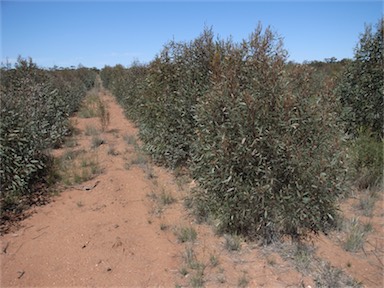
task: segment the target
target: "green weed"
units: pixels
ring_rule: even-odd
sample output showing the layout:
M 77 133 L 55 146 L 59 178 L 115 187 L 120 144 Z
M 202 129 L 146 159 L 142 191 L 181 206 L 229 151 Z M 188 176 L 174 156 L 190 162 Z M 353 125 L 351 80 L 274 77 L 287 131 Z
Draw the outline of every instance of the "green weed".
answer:
M 95 149 L 96 148 L 100 146 L 101 145 L 106 143 L 105 140 L 97 136 L 93 136 L 95 137 L 92 137 L 91 144 L 91 148 Z
M 238 287 L 247 287 L 248 283 L 249 285 L 249 280 L 245 272 L 243 272 L 243 274 L 238 280 Z
M 317 287 L 326 287 L 339 288 L 348 287 L 359 288 L 363 286 L 358 282 L 349 276 L 345 274 L 342 270 L 332 266 L 326 262 L 322 262 L 318 267 L 318 272 L 314 280 Z
M 169 227 L 169 225 L 162 223 L 160 225 L 160 230 L 164 231 L 168 229 Z
M 105 131 L 109 124 L 110 120 L 110 115 L 108 109 L 108 108 L 104 102 L 100 99 L 99 100 L 97 104 L 98 112 L 98 116 L 99 116 L 102 129 L 102 131 Z
M 214 267 L 218 266 L 219 262 L 218 256 L 217 255 L 213 255 L 213 253 L 210 257 L 210 263 L 212 267 Z
M 296 248 L 293 254 L 293 261 L 298 271 L 305 272 L 306 272 L 310 271 L 311 267 L 311 263 L 313 262 L 314 253 L 314 249 L 312 246 L 301 243 L 296 243 Z
M 100 134 L 100 132 L 95 126 L 91 125 L 86 125 L 85 130 L 85 135 L 88 136 L 96 136 Z
M 192 227 L 179 227 L 175 229 L 175 234 L 177 238 L 180 243 L 189 242 L 193 242 L 195 241 L 197 237 L 197 233 L 195 229 Z
M 366 216 L 367 217 L 371 217 L 375 204 L 378 199 L 378 193 L 373 189 L 369 190 L 367 190 L 360 193 L 359 197 L 359 201 L 355 207 L 357 209 L 361 211 L 362 215 Z
M 183 276 L 189 275 L 187 274 L 189 273 L 187 268 L 186 267 L 182 267 L 181 269 L 180 267 L 179 273 Z
M 229 251 L 240 251 L 241 247 L 241 238 L 237 235 L 224 234 L 225 244 L 224 243 L 225 248 Z
M 141 165 L 145 166 L 148 162 L 148 161 L 147 157 L 143 154 L 142 153 L 138 153 L 135 158 L 131 160 L 131 165 Z
M 351 153 L 352 157 L 351 162 L 352 167 L 353 167 L 351 176 L 355 179 L 355 185 L 360 189 L 365 189 L 370 188 L 383 187 L 384 183 L 383 181 L 384 161 L 383 155 L 384 153 L 384 140 L 378 140 L 368 132 L 360 132 L 359 137 L 353 141 L 351 149 Z
M 161 205 L 170 205 L 176 202 L 176 199 L 172 196 L 173 195 L 163 190 L 160 195 L 159 200 L 159 201 Z
M 367 235 L 372 229 L 372 225 L 370 224 L 363 225 L 359 222 L 358 218 L 354 218 L 348 222 L 346 226 L 346 234 L 347 232 L 346 238 L 344 242 L 343 247 L 346 251 L 355 252 L 359 250 L 363 247 Z
M 68 186 L 75 184 L 79 184 L 86 181 L 93 179 L 97 175 L 99 175 L 102 171 L 99 165 L 97 155 L 91 154 L 93 153 L 88 154 L 83 150 L 79 150 L 77 151 L 69 151 L 63 154 L 63 156 L 55 161 L 53 168 L 56 172 L 58 180 L 62 182 Z
M 202 287 L 204 283 L 204 275 L 205 265 L 197 260 L 197 258 L 192 246 L 187 246 L 184 251 L 183 256 L 184 261 L 189 269 L 193 270 L 193 273 L 191 273 L 190 280 L 190 285 L 193 287 Z M 185 276 L 185 275 L 189 274 L 189 272 L 186 267 L 182 267 L 180 271 L 181 274 Z
M 190 280 L 190 283 L 192 287 L 203 287 L 204 283 L 204 270 L 203 266 L 202 266 L 197 269 L 197 270 L 192 276 Z
M 115 156 L 119 155 L 119 154 L 118 150 L 117 152 L 114 146 L 109 146 L 107 153 L 109 155 Z
M 129 134 L 125 135 L 123 136 L 125 137 L 123 137 L 125 141 L 128 145 L 133 145 L 135 147 L 137 146 L 137 142 L 135 136 L 131 135 L 127 135 Z
M 83 118 L 93 118 L 98 116 L 99 114 L 97 105 L 98 105 L 99 98 L 98 93 L 96 90 L 90 90 L 87 95 L 78 112 L 78 117 Z

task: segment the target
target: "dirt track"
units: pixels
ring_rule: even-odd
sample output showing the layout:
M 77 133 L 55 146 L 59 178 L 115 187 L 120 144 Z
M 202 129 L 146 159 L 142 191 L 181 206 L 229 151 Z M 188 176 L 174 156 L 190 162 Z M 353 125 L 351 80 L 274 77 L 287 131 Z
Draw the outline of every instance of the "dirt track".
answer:
M 273 287 L 304 286 L 313 285 L 313 278 L 305 277 L 275 253 L 271 252 L 268 256 L 273 256 L 274 264 L 256 245 L 243 243 L 242 249 L 238 252 L 229 252 L 224 247 L 224 237 L 215 236 L 211 226 L 196 224 L 183 205 L 182 200 L 188 191 L 191 183 L 178 184 L 171 172 L 150 163 L 136 165 L 132 164 L 139 153 L 133 144 L 126 143 L 127 137 L 136 137 L 137 129 L 125 118 L 122 110 L 111 96 L 104 92 L 100 95 L 109 108 L 110 122 L 107 131 L 100 133 L 105 143 L 96 148 L 91 148 L 92 136 L 85 136 L 86 126 L 94 125 L 100 129 L 99 118 L 74 118 L 81 133 L 76 136 L 77 147 L 72 149 L 82 149 L 96 156 L 103 171 L 100 175 L 81 185 L 91 187 L 98 181 L 98 185 L 89 191 L 73 187 L 65 190 L 48 205 L 36 208 L 33 215 L 22 222 L 22 228 L 18 230 L 1 237 L 1 287 L 16 286 L 20 287 L 35 286 L 57 287 L 72 286 L 105 287 L 119 286 L 132 287 L 175 287 L 176 284 L 194 286 L 193 281 L 201 272 L 205 287 L 231 287 L 244 284 L 253 287 L 259 286 Z M 193 227 L 197 232 L 197 238 L 195 242 L 180 243 L 175 232 L 179 227 Z M 202 264 L 200 269 L 188 267 L 186 251 L 194 251 L 195 260 Z M 160 205 L 157 199 L 161 193 L 171 195 L 177 202 L 167 205 Z M 366 284 L 372 287 L 381 280 L 380 270 L 364 271 L 365 276 L 376 277 L 375 282 Z M 319 251 L 330 258 L 332 253 L 321 247 Z M 55 155 L 62 155 L 64 150 L 53 151 Z M 188 273 L 181 273 L 183 267 L 188 268 Z

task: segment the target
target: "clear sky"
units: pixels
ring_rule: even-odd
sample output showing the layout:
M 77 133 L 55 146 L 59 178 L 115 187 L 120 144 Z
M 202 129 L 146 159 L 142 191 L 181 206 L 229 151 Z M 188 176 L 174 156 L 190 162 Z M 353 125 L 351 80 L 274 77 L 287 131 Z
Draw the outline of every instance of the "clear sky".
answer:
M 33 1 L 1 0 L 1 60 L 3 64 L 7 58 L 11 63 L 19 56 L 30 57 L 40 66 L 49 67 L 56 65 L 60 67 L 76 66 L 80 63 L 85 66 L 102 68 L 106 65 L 121 64 L 128 67 L 134 60 L 146 63 L 152 60 L 169 40 L 184 41 L 193 40 L 202 32 L 205 26 L 212 27 L 214 32 L 222 38 L 226 38 L 231 35 L 236 42 L 248 37 L 255 29 L 259 21 L 264 27 L 269 26 L 284 39 L 284 46 L 288 51 L 290 60 L 301 62 L 305 60 L 323 60 L 330 57 L 343 58 L 351 58 L 359 36 L 364 30 L 364 24 L 376 24 L 383 14 L 383 1 L 377 1 L 240 1 L 69 1 Z

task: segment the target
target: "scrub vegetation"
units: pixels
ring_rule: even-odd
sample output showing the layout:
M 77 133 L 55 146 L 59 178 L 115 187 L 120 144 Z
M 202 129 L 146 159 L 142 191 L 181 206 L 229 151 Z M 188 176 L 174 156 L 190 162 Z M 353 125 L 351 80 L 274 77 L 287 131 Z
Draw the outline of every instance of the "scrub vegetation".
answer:
M 382 55 L 383 19 L 374 28 L 367 26 L 356 47 L 354 59 L 338 61 L 334 58 L 300 64 L 288 62 L 282 38 L 268 27 L 264 29 L 260 24 L 250 36 L 239 43 L 218 38 L 211 29 L 206 28 L 198 38 L 189 42 L 169 42 L 154 60 L 146 65 L 135 63 L 127 69 L 121 65 L 102 68 L 101 75 L 104 86 L 111 90 L 125 110 L 128 117 L 138 124 L 144 148 L 156 162 L 175 169 L 185 166 L 198 184 L 198 189 L 194 189 L 190 201 L 200 218 L 214 219 L 220 232 L 260 239 L 267 244 L 286 236 L 299 240 L 311 234 L 329 230 L 337 225 L 339 198 L 347 195 L 352 185 L 362 188 L 382 187 L 383 172 L 383 84 Z
M 1 68 L 0 97 L 1 104 L 0 139 L 0 196 L 2 220 L 6 220 L 9 211 L 19 213 L 36 200 L 35 194 L 41 194 L 42 188 L 48 184 L 54 164 L 48 149 L 59 147 L 65 143 L 65 137 L 73 133 L 68 117 L 78 110 L 87 90 L 93 87 L 97 72 L 91 69 L 84 68 L 72 69 L 59 69 L 45 70 L 40 68 L 30 59 L 20 58 L 13 68 L 8 66 Z
M 108 202 L 108 206 L 118 202 L 124 207 L 133 202 L 147 205 L 147 199 L 153 202 L 149 220 L 132 222 L 157 225 L 140 226 L 143 230 L 155 227 L 176 247 L 185 248 L 178 252 L 180 281 L 191 287 L 201 287 L 212 281 L 240 287 L 253 286 L 255 274 L 244 259 L 261 243 L 265 250 L 289 244 L 291 248 L 276 250 L 266 262 L 275 269 L 283 269 L 282 262 L 303 275 L 310 275 L 318 286 L 341 287 L 346 286 L 359 287 L 360 283 L 346 274 L 365 264 L 351 254 L 376 257 L 382 266 L 380 240 L 372 240 L 379 229 L 377 223 L 383 215 L 377 208 L 382 201 L 383 177 L 383 80 L 383 19 L 374 26 L 367 26 L 359 38 L 353 59 L 332 59 L 300 63 L 289 62 L 282 38 L 274 31 L 259 24 L 249 37 L 239 42 L 216 36 L 212 29 L 206 28 L 198 38 L 188 42 L 168 42 L 160 53 L 148 64 L 133 63 L 129 68 L 119 65 L 98 70 L 80 67 L 76 69 L 41 69 L 30 59 L 20 58 L 14 67 L 2 67 L 0 85 L 0 190 L 1 224 L 45 197 L 53 183 L 84 191 L 83 196 L 99 194 L 100 199 L 107 199 L 105 190 L 123 197 Z M 99 182 L 98 175 L 115 162 L 122 166 L 107 176 L 122 173 L 144 176 L 147 195 L 121 201 L 136 190 L 134 184 L 120 185 L 111 181 L 89 193 Z M 112 92 L 127 116 L 138 128 L 138 140 L 135 133 L 123 134 L 125 124 L 116 127 L 117 118 L 108 105 L 119 108 L 105 88 Z M 343 263 L 322 260 L 322 256 L 329 251 L 310 239 L 314 235 L 348 256 Z M 181 199 L 196 219 L 177 224 L 167 217 L 176 211 L 184 212 Z M 244 267 L 233 281 L 224 270 L 232 259 Z M 214 227 L 211 236 L 221 240 L 215 250 L 204 250 L 211 245 L 203 221 Z M 165 178 L 160 167 L 154 167 L 154 163 L 166 166 L 178 177 L 174 182 L 178 188 L 171 189 L 172 178 Z M 83 134 L 74 140 L 70 136 L 77 133 L 68 118 L 76 114 Z M 76 210 L 85 210 L 90 204 L 82 198 L 75 201 Z M 80 184 L 92 180 L 97 182 L 85 190 Z M 108 207 L 101 204 L 93 208 L 92 213 Z M 120 137 L 124 144 L 124 149 L 117 144 Z M 62 150 L 51 150 L 65 146 Z

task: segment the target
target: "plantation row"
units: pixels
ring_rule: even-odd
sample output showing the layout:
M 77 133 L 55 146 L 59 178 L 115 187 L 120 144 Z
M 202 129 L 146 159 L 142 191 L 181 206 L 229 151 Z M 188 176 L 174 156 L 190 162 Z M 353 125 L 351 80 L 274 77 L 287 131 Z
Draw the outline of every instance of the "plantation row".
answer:
M 87 90 L 93 86 L 97 72 L 86 68 L 55 70 L 44 70 L 37 67 L 31 59 L 25 60 L 20 58 L 14 67 L 1 67 L 0 99 L 1 104 L 0 141 L 0 151 L 1 167 L 0 171 L 1 211 L 19 209 L 20 199 L 35 192 L 34 186 L 46 181 L 45 176 L 49 170 L 52 162 L 47 149 L 60 146 L 65 136 L 71 133 L 68 116 L 77 110 Z
M 364 165 L 370 175 L 372 165 L 379 173 L 366 185 L 370 185 L 382 177 L 382 137 L 383 95 L 382 48 L 383 21 L 379 21 L 377 33 L 367 29 L 356 51 L 356 60 L 326 65 L 334 74 L 313 65 L 303 65 L 287 63 L 287 54 L 280 39 L 268 28 L 264 30 L 260 25 L 250 37 L 240 43 L 235 43 L 231 40 L 217 40 L 212 30 L 207 29 L 196 39 L 187 43 L 170 42 L 149 65 L 134 64 L 129 69 L 122 66 L 106 67 L 100 72 L 104 86 L 112 91 L 130 118 L 138 124 L 144 147 L 156 161 L 173 168 L 187 167 L 200 186 L 190 198 L 196 214 L 202 220 L 208 217 L 214 220 L 220 230 L 255 237 L 269 242 L 284 235 L 289 235 L 295 239 L 332 227 L 337 216 L 337 198 L 344 193 L 347 176 L 359 174 Z M 347 134 L 353 139 L 363 134 L 367 148 L 358 153 L 357 158 L 364 160 L 357 165 L 352 153 L 354 140 L 348 139 Z M 360 59 L 358 55 L 365 55 L 366 59 Z M 364 76 L 360 77 L 363 68 Z

